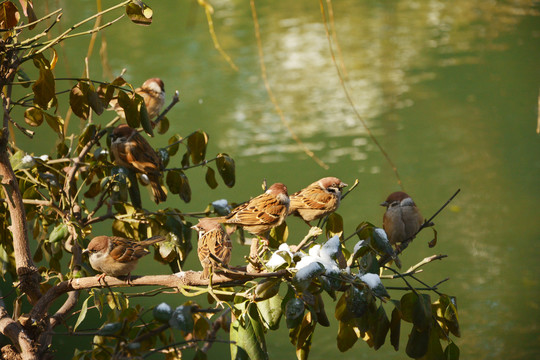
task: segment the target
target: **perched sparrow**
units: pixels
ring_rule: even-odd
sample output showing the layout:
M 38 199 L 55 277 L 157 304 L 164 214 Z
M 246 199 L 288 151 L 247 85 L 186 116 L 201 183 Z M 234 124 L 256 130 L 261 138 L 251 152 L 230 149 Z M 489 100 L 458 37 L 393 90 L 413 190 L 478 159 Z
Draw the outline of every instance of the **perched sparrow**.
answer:
M 212 218 L 202 218 L 197 225 L 191 227 L 199 233 L 197 253 L 203 269 L 202 279 L 208 279 L 210 272 L 210 267 L 225 266 L 229 264 L 231 258 L 232 244 L 228 235 L 222 228 L 219 222 Z M 212 254 L 216 259 L 211 256 Z M 217 258 L 220 262 L 216 261 Z
M 335 211 L 339 206 L 341 198 L 341 189 L 348 186 L 336 177 L 325 177 L 311 184 L 307 187 L 291 195 L 290 200 L 289 214 L 295 215 L 300 217 L 310 226 L 310 222 L 321 218 Z
M 118 277 L 119 276 L 129 275 L 135 268 L 139 259 L 140 258 L 150 253 L 147 247 L 152 244 L 165 240 L 165 236 L 156 236 L 143 241 L 135 241 L 119 237 L 111 236 L 97 236 L 91 240 L 87 248 L 83 253 L 89 253 L 89 261 L 92 267 L 97 271 L 102 272 L 101 279 L 106 275 Z
M 147 141 L 134 129 L 125 124 L 122 124 L 115 128 L 112 134 L 112 138 L 111 149 L 114 155 L 115 161 L 118 165 L 135 170 L 136 172 L 147 175 L 151 186 L 155 202 L 159 204 L 160 201 L 165 201 L 167 196 L 160 184 L 161 172 L 163 166 L 160 158 Z
M 135 92 L 139 95 L 143 97 L 145 103 L 149 118 L 151 120 L 157 117 L 161 111 L 164 105 L 165 101 L 165 92 L 164 85 L 163 81 L 159 78 L 151 78 L 146 80 L 141 87 L 135 89 Z M 124 110 L 118 103 L 117 99 L 114 99 L 110 102 L 114 109 L 120 117 L 125 118 Z
M 256 236 L 260 236 L 267 232 L 271 229 L 280 225 L 288 214 L 289 203 L 289 199 L 286 186 L 281 183 L 275 183 L 264 193 L 239 206 L 232 210 L 230 214 L 221 218 L 216 218 L 217 221 L 228 224 L 241 226 L 247 231 Z
M 385 202 L 384 202 L 379 205 L 387 207 L 387 209 L 383 217 L 383 227 L 389 239 L 390 243 L 394 245 L 403 242 L 412 240 L 420 228 L 424 221 L 424 219 L 410 196 L 404 192 L 394 192 L 388 196 Z

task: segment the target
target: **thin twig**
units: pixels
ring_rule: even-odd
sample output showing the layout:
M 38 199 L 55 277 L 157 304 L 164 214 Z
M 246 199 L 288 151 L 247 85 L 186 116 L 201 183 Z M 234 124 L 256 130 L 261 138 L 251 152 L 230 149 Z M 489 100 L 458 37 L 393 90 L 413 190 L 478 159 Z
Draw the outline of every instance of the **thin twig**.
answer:
M 172 100 L 171 102 L 156 119 L 153 123 L 155 127 L 159 123 L 172 108 L 173 107 L 179 102 L 179 92 L 180 91 L 176 90 Z

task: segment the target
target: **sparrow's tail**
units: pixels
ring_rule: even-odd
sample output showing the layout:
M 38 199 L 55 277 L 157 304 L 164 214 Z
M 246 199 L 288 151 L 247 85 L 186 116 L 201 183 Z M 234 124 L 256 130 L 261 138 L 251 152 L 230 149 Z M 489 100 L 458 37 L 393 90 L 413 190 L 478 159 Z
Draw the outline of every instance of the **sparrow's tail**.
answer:
M 151 180 L 150 184 L 151 186 L 154 199 L 157 205 L 161 202 L 166 200 L 167 196 L 160 183 L 158 177 L 150 179 Z

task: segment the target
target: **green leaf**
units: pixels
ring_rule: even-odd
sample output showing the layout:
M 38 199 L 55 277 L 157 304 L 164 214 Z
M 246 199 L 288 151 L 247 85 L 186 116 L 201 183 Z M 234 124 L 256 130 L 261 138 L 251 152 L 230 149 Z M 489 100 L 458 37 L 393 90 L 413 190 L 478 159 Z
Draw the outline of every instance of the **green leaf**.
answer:
M 369 291 L 365 289 L 360 290 L 354 286 L 350 286 L 345 293 L 346 304 L 348 312 L 355 317 L 360 317 L 364 315 L 368 309 L 368 297 L 370 297 Z
M 259 302 L 257 302 L 257 307 L 261 316 L 261 320 L 262 320 L 265 327 L 271 330 L 277 330 L 279 327 L 279 325 L 283 311 L 281 305 L 283 298 L 278 294 L 270 298 Z
M 182 200 L 187 203 L 191 201 L 191 190 L 188 179 L 184 172 L 180 170 L 172 170 L 167 173 L 166 182 L 172 194 L 179 194 Z
M 55 79 L 49 62 L 42 54 L 38 54 L 33 57 L 34 66 L 39 69 L 39 76 L 37 81 L 33 84 L 32 88 L 34 95 L 34 104 L 45 110 L 46 110 L 55 105 L 57 101 L 55 94 Z
M 217 154 L 216 164 L 217 162 L 217 169 L 224 182 L 227 187 L 233 187 L 235 183 L 235 164 L 233 159 L 228 155 L 224 153 Z
M 49 237 L 49 242 L 54 243 L 64 240 L 69 234 L 68 228 L 66 224 L 62 223 L 56 226 L 51 233 Z
M 277 278 L 267 278 L 269 279 L 264 279 L 259 282 L 255 289 L 255 301 L 260 301 L 268 299 L 273 297 L 279 292 L 279 288 L 281 284 L 281 279 Z
M 451 342 L 446 348 L 444 352 L 446 359 L 447 360 L 459 360 L 460 355 L 460 351 L 457 345 L 453 342 Z
M 268 241 L 271 248 L 278 248 L 280 244 L 284 243 L 287 241 L 289 234 L 287 223 L 284 221 L 278 226 L 271 229 L 269 235 Z
M 88 99 L 88 94 L 90 90 L 88 83 L 80 81 L 70 90 L 70 96 L 69 100 L 70 106 L 74 114 L 84 120 L 87 120 L 90 112 L 90 107 Z
M 163 302 L 153 308 L 153 315 L 156 320 L 162 323 L 168 323 L 172 316 L 173 312 L 172 308 L 171 308 L 167 303 Z
M 10 157 L 10 163 L 13 170 L 26 169 L 32 168 L 36 164 L 35 161 L 32 156 L 28 155 L 23 151 L 22 150 L 18 150 L 15 154 Z
M 152 21 L 153 12 L 151 8 L 139 0 L 134 0 L 126 6 L 126 13 L 130 20 L 136 24 L 140 25 L 147 26 L 151 25 Z
M 211 189 L 215 189 L 218 185 L 218 184 L 215 177 L 215 172 L 211 167 L 207 167 L 206 175 L 205 178 L 206 182 Z
M 118 322 L 114 322 L 112 323 L 107 323 L 103 325 L 101 329 L 98 330 L 98 335 L 103 336 L 109 336 L 114 335 L 119 331 L 122 329 L 122 323 Z
M 427 352 L 429 344 L 429 340 L 431 329 L 427 329 L 421 332 L 416 326 L 413 326 L 407 343 L 406 349 L 406 353 L 409 357 L 417 359 L 423 357 Z
M 455 297 L 448 297 L 447 295 L 448 299 L 448 304 L 444 312 L 445 325 L 448 326 L 449 329 L 455 336 L 460 337 L 460 332 L 458 315 Z
M 401 319 L 400 312 L 398 308 L 394 308 L 391 315 L 390 330 L 390 341 L 392 346 L 394 347 L 395 351 L 399 350 L 400 331 Z
M 158 134 L 164 134 L 169 130 L 170 124 L 170 123 L 167 117 L 165 115 L 157 124 L 157 130 Z
M 302 315 L 304 314 L 305 306 L 304 302 L 300 299 L 295 297 L 295 298 L 290 299 L 287 303 L 285 310 L 286 321 L 287 323 L 287 328 L 291 329 L 294 328 L 300 324 L 302 319 Z
M 49 114 L 45 112 L 43 112 L 46 121 L 50 128 L 58 134 L 61 139 L 63 139 L 64 123 L 64 119 L 63 119 L 59 116 L 54 116 Z
M 250 303 L 242 321 L 238 319 L 231 324 L 231 341 L 236 341 L 236 345 L 231 343 L 231 359 L 268 360 L 268 355 L 264 335 L 264 330 L 262 326 L 262 322 L 259 317 L 255 303 Z
M 137 102 L 134 97 L 130 97 L 127 93 L 122 90 L 119 90 L 118 95 L 118 103 L 123 110 L 124 108 L 124 114 L 127 124 L 131 127 L 135 129 L 140 126 L 140 115 L 138 106 Z
M 101 115 L 102 114 L 104 110 L 104 106 L 100 98 L 93 85 L 91 84 L 90 84 L 87 92 L 87 96 L 88 104 L 97 115 Z
M 175 155 L 178 151 L 179 147 L 179 141 L 183 139 L 182 138 L 180 135 L 176 134 L 175 134 L 169 139 L 168 144 L 170 145 L 168 148 L 168 152 L 171 157 Z
M 373 337 L 373 345 L 375 350 L 378 350 L 384 343 L 388 332 L 390 328 L 390 322 L 382 305 L 380 305 L 376 313 L 374 320 L 370 325 L 370 329 L 372 333 Z
M 427 352 L 424 360 L 446 360 L 446 359 L 440 340 L 437 330 L 434 327 L 430 332 L 429 342 Z
M 205 159 L 206 150 L 208 142 L 208 135 L 203 131 L 199 130 L 191 134 L 188 138 L 188 146 L 193 164 L 197 164 L 201 162 Z
M 168 171 L 166 178 L 166 183 L 168 187 L 172 194 L 180 194 L 181 184 L 182 179 L 181 181 L 180 171 L 178 170 L 170 170 L 172 171 Z
M 358 339 L 358 336 L 355 330 L 353 325 L 343 321 L 339 321 L 338 325 L 339 324 L 337 336 L 337 346 L 340 352 L 344 352 L 350 349 L 355 344 Z
M 194 323 L 192 315 L 192 306 L 187 306 L 181 305 L 176 308 L 172 314 L 169 321 L 170 326 L 175 329 L 181 330 L 187 333 L 191 332 L 193 329 Z
M 144 100 L 140 95 L 136 94 L 136 99 L 138 104 L 140 120 L 143 129 L 148 135 L 153 136 L 154 136 L 153 129 L 148 113 Z
M 413 309 L 413 323 L 418 329 L 422 330 L 426 330 L 431 326 L 432 322 L 432 315 L 430 295 L 426 294 L 420 294 L 416 303 Z
M 24 115 L 25 121 L 28 125 L 36 127 L 41 125 L 43 123 L 44 117 L 43 112 L 41 109 L 34 107 L 30 107 L 25 111 Z
M 92 296 L 89 296 L 83 303 L 78 317 L 73 329 L 73 332 L 75 332 L 77 328 L 82 322 L 85 318 L 87 314 L 88 306 L 88 302 Z
M 342 237 L 343 229 L 343 219 L 340 215 L 336 213 L 333 213 L 328 216 L 328 219 L 326 225 L 326 234 L 327 238 L 331 238 L 336 235 L 337 235 L 341 238 Z

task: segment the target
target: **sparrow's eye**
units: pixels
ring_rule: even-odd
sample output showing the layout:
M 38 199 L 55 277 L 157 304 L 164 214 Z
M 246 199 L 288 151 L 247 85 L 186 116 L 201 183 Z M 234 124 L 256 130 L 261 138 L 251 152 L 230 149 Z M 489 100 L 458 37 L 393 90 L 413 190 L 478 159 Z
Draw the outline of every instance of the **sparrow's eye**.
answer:
M 392 202 L 389 206 L 390 208 L 394 207 L 399 206 L 400 203 L 397 201 Z

